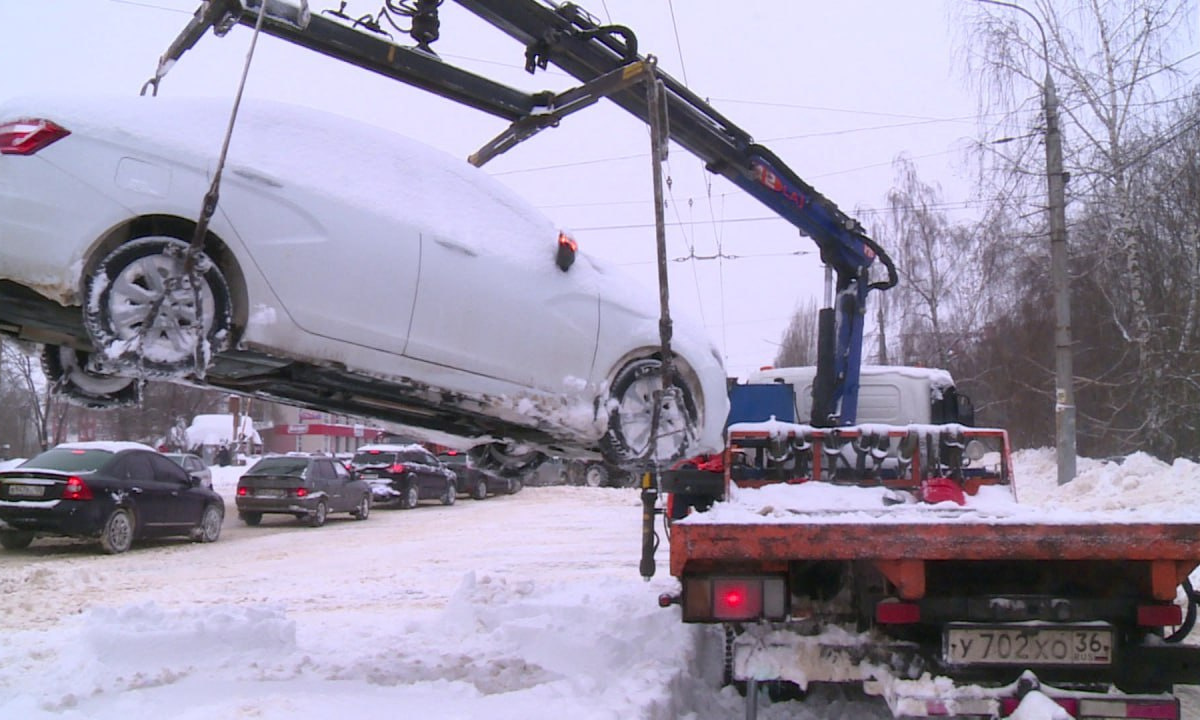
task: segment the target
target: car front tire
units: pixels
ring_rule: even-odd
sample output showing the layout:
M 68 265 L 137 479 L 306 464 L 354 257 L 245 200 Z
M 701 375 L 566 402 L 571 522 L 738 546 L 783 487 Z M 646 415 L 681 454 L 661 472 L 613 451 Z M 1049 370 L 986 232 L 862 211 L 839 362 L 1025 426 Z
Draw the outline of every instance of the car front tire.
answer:
M 203 372 L 214 353 L 229 347 L 232 316 L 230 293 L 226 279 L 218 267 L 205 255 L 200 255 L 195 273 L 200 285 L 195 286 L 184 270 L 189 243 L 166 235 L 136 239 L 118 247 L 103 258 L 87 280 L 84 325 L 94 345 L 105 358 L 119 367 L 152 377 L 173 378 Z
M 447 506 L 452 505 L 456 502 L 457 496 L 457 488 L 454 481 L 447 481 L 446 487 L 440 499 L 442 504 Z
M 483 500 L 487 498 L 488 488 L 486 480 L 480 479 L 475 486 L 472 497 L 476 500 Z
M 135 528 L 133 515 L 128 509 L 118 508 L 111 513 L 106 521 L 100 537 L 101 547 L 106 554 L 119 554 L 128 551 L 132 544 Z

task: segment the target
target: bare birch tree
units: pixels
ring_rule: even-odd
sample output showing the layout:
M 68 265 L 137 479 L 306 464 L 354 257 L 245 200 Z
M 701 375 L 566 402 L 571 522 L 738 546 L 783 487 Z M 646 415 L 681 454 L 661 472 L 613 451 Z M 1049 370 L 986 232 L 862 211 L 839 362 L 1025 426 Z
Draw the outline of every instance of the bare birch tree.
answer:
M 1164 315 L 1181 307 L 1194 308 L 1194 279 L 1187 288 L 1164 282 L 1174 268 L 1192 261 L 1178 242 L 1189 237 L 1187 228 L 1176 228 L 1165 235 L 1151 219 L 1151 160 L 1166 147 L 1148 134 L 1172 108 L 1162 97 L 1175 91 L 1181 53 L 1174 51 L 1194 9 L 1184 0 L 1035 0 L 1022 7 L 1039 20 L 1037 28 L 1024 14 L 995 4 L 972 3 L 969 76 L 979 79 L 985 112 L 1006 111 L 987 133 L 1006 144 L 983 143 L 986 186 L 1001 202 L 1025 206 L 1024 215 L 1030 218 L 1028 236 L 1035 238 L 1044 230 L 1039 209 L 1045 180 L 1037 146 L 1042 136 L 1039 97 L 1045 72 L 1052 73 L 1059 90 L 1065 144 L 1072 258 L 1075 352 L 1084 362 L 1076 367 L 1082 451 L 1090 445 L 1108 453 L 1144 449 L 1165 456 L 1177 451 L 1176 413 L 1167 410 L 1180 390 L 1178 374 L 1165 372 L 1187 348 L 1187 335 Z M 1168 139 L 1189 126 L 1187 117 L 1166 125 Z M 1049 243 L 1040 238 L 1033 248 L 1045 253 Z

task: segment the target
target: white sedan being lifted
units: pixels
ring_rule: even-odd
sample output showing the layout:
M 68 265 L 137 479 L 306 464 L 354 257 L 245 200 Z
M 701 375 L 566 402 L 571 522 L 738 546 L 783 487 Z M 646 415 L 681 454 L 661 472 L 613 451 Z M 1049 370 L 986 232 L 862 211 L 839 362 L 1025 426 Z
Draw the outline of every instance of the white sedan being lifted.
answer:
M 727 407 L 725 374 L 717 352 L 700 331 L 676 322 L 672 381 L 663 395 L 657 294 L 582 252 L 529 204 L 471 165 L 389 131 L 311 109 L 247 100 L 238 116 L 215 210 L 199 253 L 188 253 L 231 110 L 229 102 L 195 98 L 17 99 L 0 108 L 0 332 L 41 343 L 45 368 L 62 393 L 93 407 L 136 403 L 142 378 L 202 383 L 238 392 L 470 438 L 479 464 L 515 469 L 543 452 L 568 456 L 604 456 L 611 461 L 672 457 L 719 448 Z M 658 434 L 651 441 L 657 396 Z

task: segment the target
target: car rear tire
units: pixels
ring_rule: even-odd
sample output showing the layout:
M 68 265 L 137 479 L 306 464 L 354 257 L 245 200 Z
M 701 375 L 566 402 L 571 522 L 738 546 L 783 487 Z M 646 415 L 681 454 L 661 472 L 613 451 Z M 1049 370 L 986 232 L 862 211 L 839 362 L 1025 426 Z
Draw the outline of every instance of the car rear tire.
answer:
M 316 508 L 312 514 L 308 516 L 308 524 L 312 527 L 320 527 L 324 525 L 326 521 L 328 512 L 328 507 L 324 500 L 320 500 L 317 504 Z
M 668 462 L 683 457 L 693 438 L 698 414 L 692 392 L 676 373 L 673 385 L 675 392 L 662 400 L 654 457 L 649 454 L 653 431 L 654 393 L 662 389 L 662 362 L 655 358 L 644 358 L 628 365 L 618 373 L 611 387 L 611 410 L 608 429 L 601 442 L 601 449 L 606 461 L 614 465 L 622 466 L 632 463 L 653 461 Z
M 173 237 L 154 236 L 140 238 L 120 246 L 103 258 L 86 281 L 84 324 L 93 344 L 106 360 L 122 369 L 135 370 L 142 376 L 171 378 L 202 374 L 213 354 L 231 346 L 232 309 L 228 284 L 220 269 L 204 254 L 199 257 L 195 272 L 200 284 L 197 288 L 184 270 L 189 243 Z
M 14 531 L 10 530 L 0 532 L 0 546 L 8 550 L 18 550 L 26 548 L 31 544 L 35 537 L 35 533 L 31 531 Z
M 92 355 L 69 347 L 48 345 L 43 347 L 41 358 L 43 371 L 52 388 L 73 404 L 92 409 L 111 409 L 136 405 L 141 400 L 141 383 L 137 379 L 94 372 L 88 369 Z
M 224 514 L 216 505 L 205 505 L 199 524 L 192 532 L 192 539 L 196 542 L 209 543 L 216 542 L 220 537 Z
M 413 509 L 418 505 L 420 498 L 419 488 L 416 481 L 410 481 L 404 488 L 404 492 L 401 498 L 400 505 L 401 509 Z
M 486 499 L 488 490 L 487 481 L 483 479 L 480 479 L 475 486 L 472 496 L 474 500 L 482 500 Z
M 247 526 L 257 526 L 261 523 L 263 514 L 260 512 L 240 512 L 239 517 Z
M 133 516 L 129 510 L 124 508 L 118 508 L 111 513 L 106 521 L 100 536 L 100 543 L 104 552 L 108 554 L 119 554 L 128 551 L 132 544 L 135 528 Z
M 440 499 L 442 504 L 448 506 L 452 505 L 456 502 L 457 496 L 457 488 L 454 481 L 447 481 L 446 487 Z
M 356 510 L 352 513 L 355 519 L 361 521 L 365 520 L 369 517 L 370 509 L 370 494 L 365 494 L 361 498 Z

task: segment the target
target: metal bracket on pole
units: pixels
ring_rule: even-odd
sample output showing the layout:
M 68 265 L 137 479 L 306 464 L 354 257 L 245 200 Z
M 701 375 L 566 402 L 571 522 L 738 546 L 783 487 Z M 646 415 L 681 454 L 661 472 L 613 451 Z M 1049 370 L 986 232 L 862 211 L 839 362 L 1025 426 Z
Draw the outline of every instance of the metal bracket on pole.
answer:
M 479 168 L 487 162 L 548 127 L 556 127 L 565 116 L 591 106 L 603 98 L 643 80 L 652 72 L 650 62 L 639 60 L 617 68 L 581 85 L 548 98 L 544 107 L 537 108 L 532 112 L 515 120 L 509 127 L 470 156 L 467 161 Z

